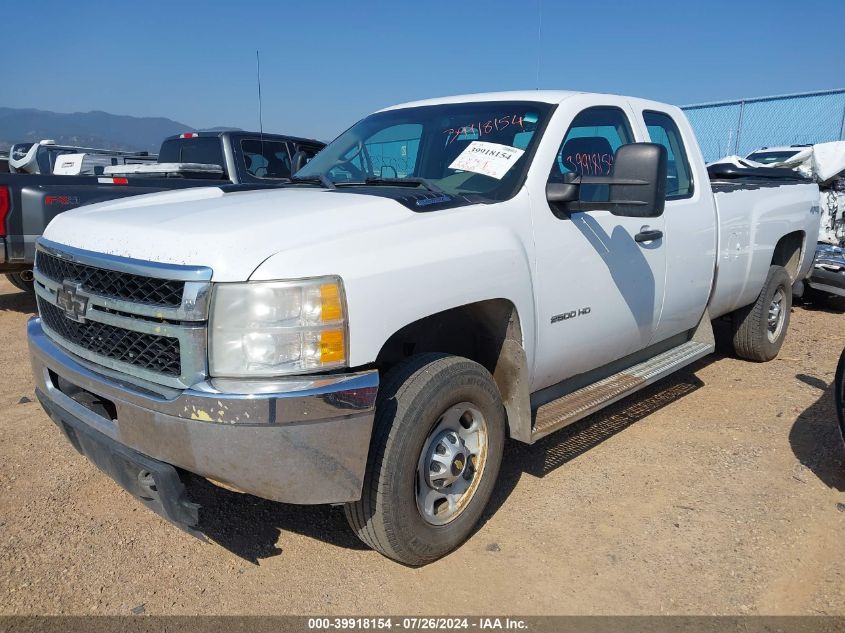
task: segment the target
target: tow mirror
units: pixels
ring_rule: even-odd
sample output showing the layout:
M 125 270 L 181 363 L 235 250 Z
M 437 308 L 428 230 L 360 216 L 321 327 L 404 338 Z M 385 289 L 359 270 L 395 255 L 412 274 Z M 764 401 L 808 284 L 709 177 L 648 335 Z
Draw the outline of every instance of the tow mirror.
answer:
M 576 179 L 570 177 L 574 174 L 565 174 L 563 183 L 551 182 L 547 183 L 546 190 L 547 201 L 551 204 L 566 204 L 579 201 L 580 188 Z
M 610 176 L 597 176 L 566 174 L 563 182 L 548 182 L 546 189 L 547 200 L 558 217 L 572 211 L 607 210 L 615 215 L 630 217 L 658 217 L 664 212 L 667 169 L 667 151 L 663 145 L 651 143 L 633 143 L 620 146 L 615 154 Z M 607 185 L 607 200 L 585 200 L 582 196 L 582 185 Z

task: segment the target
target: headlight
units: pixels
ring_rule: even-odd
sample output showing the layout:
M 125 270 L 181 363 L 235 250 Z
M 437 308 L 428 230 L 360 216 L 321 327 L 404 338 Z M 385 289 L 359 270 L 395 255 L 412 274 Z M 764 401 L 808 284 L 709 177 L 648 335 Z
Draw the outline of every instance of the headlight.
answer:
M 317 371 L 345 366 L 347 361 L 346 318 L 343 291 L 340 279 L 335 276 L 297 281 L 222 283 L 214 286 L 210 315 L 209 350 L 210 374 L 215 377 L 243 377 L 270 376 Z

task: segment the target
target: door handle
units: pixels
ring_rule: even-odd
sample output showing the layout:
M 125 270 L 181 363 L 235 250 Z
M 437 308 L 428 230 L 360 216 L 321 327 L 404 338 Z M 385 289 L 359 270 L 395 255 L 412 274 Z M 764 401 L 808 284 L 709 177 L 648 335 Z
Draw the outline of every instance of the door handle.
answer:
M 657 240 L 663 238 L 663 233 L 661 230 L 653 229 L 648 229 L 643 226 L 643 230 L 642 230 L 634 236 L 635 241 L 639 243 L 649 242 Z

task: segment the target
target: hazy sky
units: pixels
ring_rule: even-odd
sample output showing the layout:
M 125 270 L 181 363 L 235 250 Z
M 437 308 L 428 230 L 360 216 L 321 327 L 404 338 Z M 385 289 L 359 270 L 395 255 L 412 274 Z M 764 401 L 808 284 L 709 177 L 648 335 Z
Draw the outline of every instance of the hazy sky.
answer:
M 179 1 L 139 0 L 128 2 L 26 0 L 3 3 L 4 60 L 0 67 L 0 105 L 67 112 L 97 110 L 141 116 L 165 116 L 195 127 L 230 126 L 252 129 L 258 126 L 255 51 L 260 50 L 265 130 L 330 139 L 360 117 L 380 107 L 419 98 L 478 91 L 536 88 L 538 51 L 540 59 L 539 87 L 633 94 L 678 104 L 845 87 L 845 49 L 840 26 L 845 23 L 845 0 L 578 1 L 563 0 L 377 1 Z M 538 12 L 541 8 L 542 26 L 538 41 Z

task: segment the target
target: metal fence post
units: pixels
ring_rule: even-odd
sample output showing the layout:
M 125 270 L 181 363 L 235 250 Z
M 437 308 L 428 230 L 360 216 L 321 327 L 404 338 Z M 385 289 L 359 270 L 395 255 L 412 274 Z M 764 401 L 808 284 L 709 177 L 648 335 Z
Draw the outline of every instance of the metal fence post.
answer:
M 740 102 L 740 106 L 737 127 L 737 131 L 735 139 L 734 151 L 734 155 L 739 155 L 739 144 L 743 120 L 745 102 L 744 100 Z
M 841 121 L 839 140 L 845 140 L 845 103 L 843 103 L 843 108 L 842 123 Z

